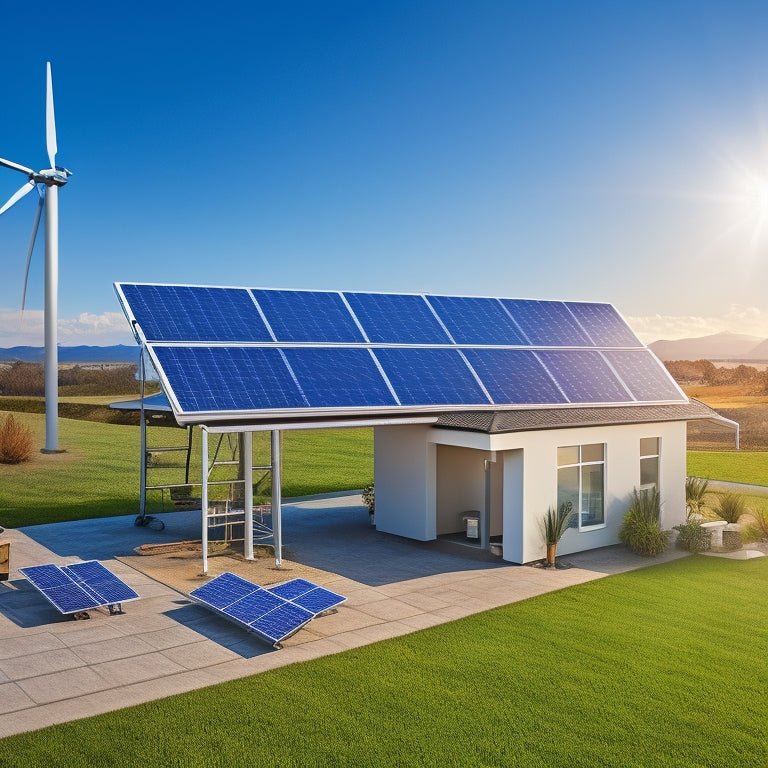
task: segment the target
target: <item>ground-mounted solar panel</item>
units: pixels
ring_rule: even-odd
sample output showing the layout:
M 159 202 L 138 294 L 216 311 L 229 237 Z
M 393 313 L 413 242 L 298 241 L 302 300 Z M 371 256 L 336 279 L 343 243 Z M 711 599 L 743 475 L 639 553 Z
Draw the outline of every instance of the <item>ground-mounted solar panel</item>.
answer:
M 194 590 L 191 594 L 198 600 L 216 609 L 221 610 L 256 590 L 257 586 L 230 572 L 226 572 Z
M 343 293 L 346 299 L 365 332 L 370 342 L 388 344 L 418 344 L 433 345 L 450 344 L 451 340 L 422 295 L 408 294 Z
M 564 302 L 531 300 L 501 299 L 501 302 L 513 318 L 532 346 L 557 346 L 572 347 L 593 346 L 593 343 L 578 323 Z
M 346 598 L 334 592 L 304 579 L 297 578 L 268 589 L 271 592 L 295 603 L 317 615 L 330 610 L 345 602 Z
M 218 576 L 190 593 L 191 597 L 216 611 L 225 617 L 250 630 L 276 646 L 303 626 L 314 617 L 344 602 L 345 598 L 308 581 L 301 579 L 296 579 L 268 590 L 228 572 Z M 313 611 L 312 605 L 319 609 Z
M 537 356 L 549 371 L 561 390 L 566 396 L 569 402 L 575 404 L 600 403 L 619 403 L 634 402 L 632 397 L 597 351 L 585 350 L 544 350 L 535 352 Z
M 242 288 L 228 288 L 134 284 L 124 283 L 119 286 L 136 321 L 140 326 L 147 340 L 162 342 L 267 342 L 271 340 L 271 336 L 247 290 Z
M 664 399 L 680 401 L 685 397 L 663 365 L 649 350 L 607 350 L 602 353 L 631 392 L 637 401 L 660 400 Z
M 278 349 L 253 347 L 186 347 L 154 346 L 154 351 L 160 366 L 183 412 L 243 411 L 304 408 L 308 405 Z
M 427 295 L 427 300 L 434 309 L 441 321 L 457 344 L 477 345 L 529 345 L 528 341 L 521 332 L 499 299 L 493 298 L 459 297 Z
M 639 347 L 643 346 L 634 333 L 612 305 L 601 303 L 575 302 L 566 302 L 566 305 L 581 326 L 590 337 L 595 346 L 602 347 Z
M 368 349 L 352 348 L 299 348 L 293 347 L 282 350 L 309 405 L 314 408 L 367 407 L 393 406 L 397 403 Z
M 267 320 L 278 342 L 360 343 L 365 340 L 360 330 L 340 294 L 333 292 L 253 289 L 252 293 Z
M 558 388 L 551 376 L 532 351 L 519 349 L 487 348 L 465 349 L 464 353 L 468 361 L 480 378 L 495 404 L 499 405 L 518 404 L 554 404 L 567 402 L 566 398 Z
M 458 350 L 441 348 L 381 348 L 374 351 L 402 406 L 440 406 L 482 404 L 489 404 L 490 401 Z
M 87 561 L 69 566 L 60 566 L 49 564 L 20 568 L 19 572 L 52 604 L 63 614 L 76 614 L 100 607 L 113 606 L 140 598 L 136 592 L 97 561 Z
M 255 632 L 274 644 L 278 644 L 292 635 L 315 617 L 313 613 L 288 601 L 250 623 L 249 627 Z

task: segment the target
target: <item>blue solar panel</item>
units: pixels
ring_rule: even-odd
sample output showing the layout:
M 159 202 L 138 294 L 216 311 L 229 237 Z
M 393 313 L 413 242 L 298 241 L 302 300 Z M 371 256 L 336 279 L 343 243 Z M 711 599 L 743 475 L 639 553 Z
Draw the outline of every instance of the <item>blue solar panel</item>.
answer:
M 458 351 L 454 349 L 428 348 L 381 348 L 375 352 L 402 405 L 439 405 L 488 404 L 489 400 Z
M 246 289 L 157 285 L 121 284 L 123 294 L 146 338 L 150 341 L 176 341 L 185 342 L 198 341 L 221 342 L 268 342 L 271 337 L 254 303 Z
M 98 607 L 107 606 L 138 599 L 139 595 L 97 561 L 88 561 L 68 566 L 58 566 L 51 564 L 22 568 L 18 570 L 62 613 L 67 614 L 85 611 Z
M 559 351 L 549 350 L 536 353 L 552 375 L 571 403 L 599 403 L 632 402 L 632 398 L 619 381 L 597 351 L 581 351 L 571 350 Z
M 312 582 L 300 578 L 296 578 L 269 588 L 269 591 L 287 600 L 291 600 L 296 597 L 305 594 L 318 586 Z
M 314 614 L 290 602 L 286 602 L 249 624 L 250 628 L 266 639 L 274 643 L 278 643 L 290 636 L 307 623 L 314 618 Z
M 290 635 L 317 615 L 345 601 L 343 597 L 303 579 L 295 579 L 268 590 L 228 572 L 218 576 L 190 593 L 193 598 L 213 608 L 227 617 L 252 630 L 270 642 L 276 644 Z M 299 600 L 306 602 L 308 607 L 303 607 Z M 295 599 L 288 600 L 287 595 Z
M 344 295 L 370 341 L 374 343 L 409 344 L 450 344 L 451 340 L 422 296 L 405 294 L 345 293 Z
M 493 348 L 491 349 L 465 349 L 464 353 L 495 403 L 500 405 L 511 404 L 563 403 L 567 401 L 548 373 L 531 350 Z
M 658 400 L 670 400 L 685 401 L 684 397 L 664 367 L 650 351 L 644 350 L 611 350 L 602 353 L 638 401 Z
M 529 345 L 499 300 L 494 298 L 453 297 L 429 295 L 427 299 L 457 344 Z
M 182 412 L 234 411 L 301 408 L 309 406 L 286 366 L 279 350 L 272 348 L 240 347 L 153 347 L 160 365 L 179 403 Z
M 126 602 L 140 597 L 135 591 L 100 563 L 94 560 L 68 566 L 63 569 L 85 589 L 96 596 L 100 601 L 101 606 Z
M 259 589 L 259 587 L 232 573 L 226 572 L 208 582 L 190 593 L 195 598 L 217 609 L 221 610 Z
M 567 306 L 582 327 L 590 337 L 596 346 L 603 347 L 619 347 L 623 346 L 642 347 L 641 343 L 611 304 L 567 302 Z
M 502 303 L 515 320 L 522 331 L 533 346 L 594 346 L 563 302 L 528 300 L 500 299 Z
M 250 624 L 261 617 L 284 603 L 283 599 L 260 587 L 248 595 L 226 607 L 222 612 L 231 617 L 245 624 Z
M 323 292 L 279 290 L 252 290 L 253 294 L 271 327 L 278 342 L 330 342 L 334 343 L 363 342 L 364 338 L 340 295 L 332 292 Z
M 295 579 L 268 589 L 269 591 L 295 603 L 315 614 L 320 614 L 345 602 L 346 598 L 325 588 L 303 579 Z
M 397 404 L 373 359 L 367 349 L 353 348 L 285 348 L 284 354 L 310 407 L 345 407 L 392 406 Z

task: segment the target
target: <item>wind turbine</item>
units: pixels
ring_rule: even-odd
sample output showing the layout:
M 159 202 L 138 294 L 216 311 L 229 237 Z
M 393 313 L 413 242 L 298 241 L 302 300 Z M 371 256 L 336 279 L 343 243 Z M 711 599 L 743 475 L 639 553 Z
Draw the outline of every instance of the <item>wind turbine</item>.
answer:
M 21 306 L 22 314 L 24 309 L 30 264 L 42 212 L 45 209 L 45 281 L 44 328 L 45 350 L 44 368 L 46 415 L 46 439 L 44 453 L 58 453 L 58 362 L 57 317 L 58 287 L 58 189 L 67 183 L 71 172 L 65 168 L 54 165 L 57 147 L 51 69 L 51 64 L 47 61 L 46 106 L 46 143 L 50 169 L 36 171 L 22 165 L 0 158 L 0 165 L 25 174 L 28 178 L 24 185 L 0 208 L 0 215 L 34 189 L 38 192 L 39 198 L 28 249 Z

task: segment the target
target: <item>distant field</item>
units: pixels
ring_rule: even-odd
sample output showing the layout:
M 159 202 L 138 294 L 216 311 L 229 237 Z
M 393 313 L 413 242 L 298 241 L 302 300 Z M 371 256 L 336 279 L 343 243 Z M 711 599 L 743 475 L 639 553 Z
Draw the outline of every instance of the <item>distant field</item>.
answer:
M 0 524 L 7 527 L 137 513 L 139 501 L 139 427 L 68 419 L 59 419 L 60 444 L 67 453 L 43 456 L 36 449 L 31 461 L 20 465 L 0 465 Z M 373 480 L 372 429 L 331 430 L 292 431 L 284 433 L 282 459 L 282 491 L 285 498 L 333 491 L 362 488 Z M 184 429 L 150 429 L 151 444 L 183 444 L 187 438 Z M 183 469 L 159 469 L 150 471 L 149 484 L 183 483 Z M 44 445 L 44 416 L 40 414 L 13 414 L 32 429 L 38 447 Z M 268 433 L 256 437 L 254 458 L 256 463 L 268 463 Z M 190 478 L 198 483 L 201 476 L 199 441 L 201 433 L 197 429 Z M 161 493 L 154 490 L 148 497 L 150 511 L 160 511 Z M 270 493 L 268 481 L 258 492 Z M 226 486 L 219 486 L 214 493 L 226 493 Z
M 758 394 L 750 393 L 748 388 L 743 385 L 735 384 L 727 385 L 688 385 L 681 387 L 688 396 L 699 400 L 716 409 L 725 408 L 740 408 L 756 406 L 763 406 L 768 407 L 768 394 Z

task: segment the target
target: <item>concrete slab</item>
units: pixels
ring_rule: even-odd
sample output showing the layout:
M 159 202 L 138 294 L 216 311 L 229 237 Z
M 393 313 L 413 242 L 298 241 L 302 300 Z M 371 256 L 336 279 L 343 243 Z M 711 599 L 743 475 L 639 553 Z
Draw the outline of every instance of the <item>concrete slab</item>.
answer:
M 567 557 L 572 568 L 550 571 L 513 565 L 469 551 L 448 551 L 434 543 L 413 542 L 378 532 L 369 525 L 367 510 L 358 495 L 285 504 L 283 522 L 287 567 L 280 571 L 240 560 L 210 559 L 212 569 L 260 568 L 267 584 L 306 574 L 349 599 L 333 614 L 317 618 L 277 650 L 191 601 L 186 593 L 204 581 L 196 567 L 189 581 L 172 580 L 173 563 L 165 570 L 148 568 L 149 558 L 134 557 L 133 549 L 144 543 L 168 543 L 199 538 L 200 511 L 166 513 L 164 532 L 134 527 L 132 516 L 9 530 L 2 537 L 11 541 L 11 578 L 0 585 L 0 737 L 211 685 L 390 638 L 574 584 L 658 562 L 637 557 L 618 546 Z M 90 621 L 77 622 L 63 617 L 17 574 L 19 567 L 47 562 L 67 563 L 97 558 L 139 592 L 141 599 L 124 605 L 125 614 L 111 616 L 105 611 L 92 611 Z M 672 551 L 667 558 L 684 556 Z

